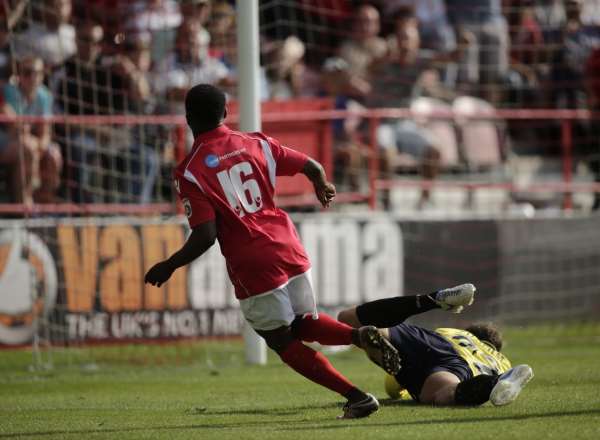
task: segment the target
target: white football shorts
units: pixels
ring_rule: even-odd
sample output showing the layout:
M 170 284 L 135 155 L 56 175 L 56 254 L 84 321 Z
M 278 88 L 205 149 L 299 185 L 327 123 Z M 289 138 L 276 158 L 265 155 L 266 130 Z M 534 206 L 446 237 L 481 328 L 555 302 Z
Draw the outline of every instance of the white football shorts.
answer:
M 273 330 L 280 327 L 290 325 L 297 315 L 313 314 L 313 319 L 317 319 L 316 301 L 312 284 L 311 270 L 291 278 L 283 285 L 267 292 L 248 298 L 239 301 L 243 315 L 254 330 Z

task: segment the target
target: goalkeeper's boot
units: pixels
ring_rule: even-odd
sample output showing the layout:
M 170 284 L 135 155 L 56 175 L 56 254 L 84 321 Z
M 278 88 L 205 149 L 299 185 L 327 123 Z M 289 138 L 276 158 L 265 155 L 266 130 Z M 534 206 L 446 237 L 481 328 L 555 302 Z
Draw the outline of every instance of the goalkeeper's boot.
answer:
M 367 393 L 366 398 L 360 401 L 352 403 L 348 402 L 344 405 L 343 410 L 343 414 L 337 418 L 343 419 L 364 418 L 375 412 L 379 409 L 379 403 L 375 397 L 371 394 Z
M 381 333 L 375 326 L 364 326 L 359 329 L 359 337 L 361 346 L 365 351 L 368 357 L 375 363 L 384 369 L 390 375 L 395 376 L 401 370 L 401 361 L 397 350 Z
M 527 365 L 523 364 L 514 367 L 501 375 L 500 375 L 496 384 L 493 388 L 490 394 L 490 400 L 493 405 L 500 406 L 508 404 L 514 401 L 518 396 L 524 387 L 534 376 L 532 368 Z
M 472 304 L 474 300 L 474 296 L 476 289 L 473 284 L 468 283 L 457 286 L 440 290 L 428 296 L 444 310 L 454 313 L 461 313 L 464 307 Z

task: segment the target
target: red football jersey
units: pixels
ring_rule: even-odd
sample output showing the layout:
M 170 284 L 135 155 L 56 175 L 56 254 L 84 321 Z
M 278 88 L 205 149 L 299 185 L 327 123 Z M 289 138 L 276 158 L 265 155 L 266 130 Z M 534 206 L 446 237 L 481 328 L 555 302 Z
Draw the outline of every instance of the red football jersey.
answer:
M 236 298 L 242 299 L 269 291 L 286 283 L 289 278 L 305 272 L 310 268 L 310 263 L 289 215 L 275 206 L 274 199 L 276 175 L 292 176 L 301 171 L 308 159 L 306 155 L 283 146 L 276 140 L 261 133 L 241 133 L 222 126 L 198 136 L 191 151 L 175 170 L 175 186 L 184 206 L 191 227 L 212 220 L 216 222 L 217 238 L 226 261 L 230 279 L 235 288 Z

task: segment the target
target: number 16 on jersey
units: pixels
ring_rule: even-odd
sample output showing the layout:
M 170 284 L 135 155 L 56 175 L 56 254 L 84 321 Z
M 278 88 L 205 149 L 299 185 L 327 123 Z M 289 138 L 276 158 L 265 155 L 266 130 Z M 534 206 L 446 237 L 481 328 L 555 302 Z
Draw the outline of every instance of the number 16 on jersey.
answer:
M 262 200 L 260 188 L 256 180 L 251 177 L 242 182 L 242 178 L 251 176 L 253 172 L 251 164 L 247 161 L 236 164 L 227 170 L 221 171 L 216 175 L 231 208 L 242 218 L 246 213 L 254 213 L 262 208 Z

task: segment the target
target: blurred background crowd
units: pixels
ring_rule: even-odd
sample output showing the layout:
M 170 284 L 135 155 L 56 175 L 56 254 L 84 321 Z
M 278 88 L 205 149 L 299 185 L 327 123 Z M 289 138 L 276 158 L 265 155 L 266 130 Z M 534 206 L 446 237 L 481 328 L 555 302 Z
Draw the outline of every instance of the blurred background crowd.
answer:
M 330 98 L 335 108 L 346 110 L 389 107 L 414 108 L 416 103 L 440 109 L 574 109 L 600 110 L 600 0 L 387 0 L 357 1 L 332 0 L 260 1 L 261 37 L 261 97 L 264 101 Z M 223 87 L 234 101 L 237 89 L 236 18 L 235 2 L 221 0 L 0 0 L 0 115 L 182 115 L 185 92 L 192 85 L 205 81 Z M 174 163 L 174 130 L 164 125 L 111 126 L 76 124 L 39 124 L 0 124 L 0 178 L 4 183 L 3 201 L 23 203 L 89 202 L 144 203 L 170 197 L 170 172 Z M 427 179 L 433 179 L 448 162 L 448 138 L 416 121 L 386 119 L 378 126 L 376 139 L 381 153 L 381 172 L 390 176 L 407 164 Z M 364 122 L 359 117 L 334 122 L 336 179 L 354 190 L 360 187 L 360 172 L 367 140 Z M 532 126 L 516 121 L 507 124 L 498 139 L 500 160 L 507 149 L 548 156 L 560 152 L 560 121 L 548 121 Z M 576 122 L 573 127 L 574 146 L 599 181 L 600 121 L 591 119 Z M 424 207 L 430 200 L 425 188 L 418 203 Z

